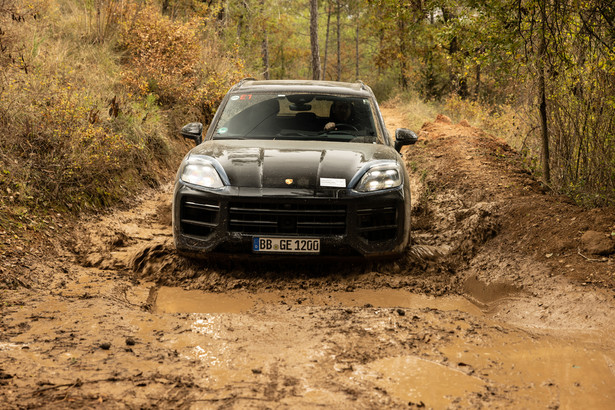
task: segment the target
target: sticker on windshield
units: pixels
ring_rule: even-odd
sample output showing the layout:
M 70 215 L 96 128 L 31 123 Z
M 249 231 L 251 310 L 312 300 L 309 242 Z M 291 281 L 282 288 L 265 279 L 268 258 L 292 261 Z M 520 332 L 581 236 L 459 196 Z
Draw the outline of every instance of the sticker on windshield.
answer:
M 221 127 L 223 128 L 218 129 L 218 134 L 223 134 L 227 132 L 228 130 L 229 129 L 225 127 Z
M 345 188 L 346 186 L 346 180 L 344 179 L 332 178 L 320 178 L 320 186 L 324 187 L 328 187 Z

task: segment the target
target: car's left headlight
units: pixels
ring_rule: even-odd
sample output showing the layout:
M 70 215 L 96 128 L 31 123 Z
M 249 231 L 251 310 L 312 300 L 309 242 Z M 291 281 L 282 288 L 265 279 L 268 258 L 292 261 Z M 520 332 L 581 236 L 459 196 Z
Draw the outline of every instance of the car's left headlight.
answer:
M 207 161 L 193 160 L 189 160 L 182 170 L 181 179 L 184 182 L 209 188 L 213 188 L 215 189 L 222 188 L 224 184 L 218 172 L 211 162 Z
M 355 190 L 362 192 L 369 192 L 393 188 L 400 186 L 403 182 L 401 168 L 397 163 L 393 162 L 384 164 L 376 165 L 368 169 L 356 185 Z

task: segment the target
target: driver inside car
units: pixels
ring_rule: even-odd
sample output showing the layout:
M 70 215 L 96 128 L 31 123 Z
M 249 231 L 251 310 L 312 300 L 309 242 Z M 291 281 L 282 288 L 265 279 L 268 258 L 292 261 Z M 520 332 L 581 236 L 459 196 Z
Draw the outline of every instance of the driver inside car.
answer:
M 356 129 L 351 123 L 351 119 L 353 115 L 353 107 L 351 103 L 344 101 L 334 101 L 331 107 L 330 112 L 330 117 L 331 121 L 324 126 L 324 130 L 327 131 L 337 130 L 337 126 L 341 124 L 346 124 L 346 130 L 348 126 L 352 126 L 352 128 Z

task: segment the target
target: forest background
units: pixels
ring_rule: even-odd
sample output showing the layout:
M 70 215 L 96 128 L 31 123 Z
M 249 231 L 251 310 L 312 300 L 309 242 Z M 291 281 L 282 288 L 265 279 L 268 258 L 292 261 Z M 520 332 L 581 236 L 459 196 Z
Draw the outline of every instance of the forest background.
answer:
M 146 187 L 169 181 L 188 146 L 177 134 L 182 124 L 197 120 L 207 124 L 228 87 L 242 78 L 353 80 L 360 79 L 372 87 L 381 103 L 391 99 L 408 117 L 408 125 L 418 130 L 424 120 L 442 112 L 456 121 L 464 119 L 511 144 L 545 186 L 589 207 L 615 204 L 615 5 L 598 0 L 455 0 L 449 1 L 335 0 L 0 0 L 0 226 L 1 248 L 26 232 L 36 232 L 52 224 L 55 216 L 95 210 L 123 201 Z

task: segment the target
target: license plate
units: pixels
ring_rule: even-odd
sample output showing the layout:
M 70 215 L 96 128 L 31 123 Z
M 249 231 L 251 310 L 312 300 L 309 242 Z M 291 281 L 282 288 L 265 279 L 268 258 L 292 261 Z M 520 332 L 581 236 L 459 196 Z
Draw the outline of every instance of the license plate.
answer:
M 308 238 L 287 238 L 265 237 L 253 237 L 253 252 L 280 253 L 295 253 L 318 254 L 320 251 L 320 239 Z

